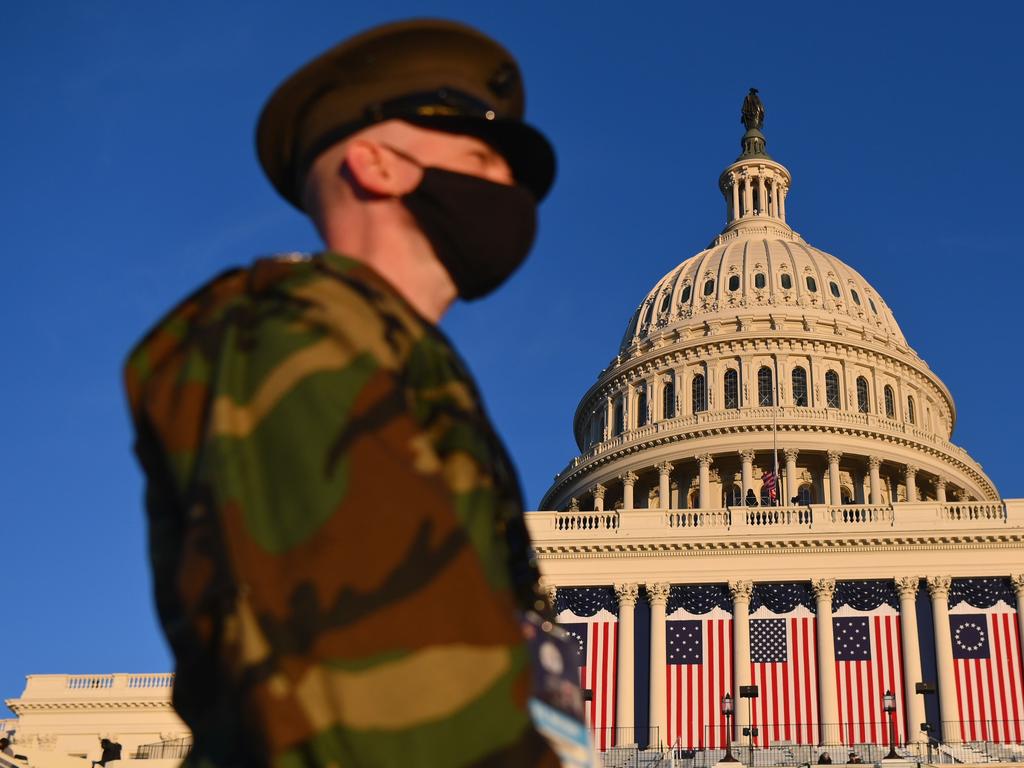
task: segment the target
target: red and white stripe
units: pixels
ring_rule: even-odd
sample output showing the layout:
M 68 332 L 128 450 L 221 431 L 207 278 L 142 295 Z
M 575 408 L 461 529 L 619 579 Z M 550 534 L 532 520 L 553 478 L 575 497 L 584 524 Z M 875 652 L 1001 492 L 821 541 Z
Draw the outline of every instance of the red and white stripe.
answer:
M 898 613 L 887 604 L 871 612 L 857 612 L 845 605 L 835 616 L 868 616 L 871 648 L 871 659 L 864 661 L 836 661 L 837 688 L 839 701 L 840 741 L 846 744 L 889 744 L 889 715 L 882 709 L 882 697 L 887 690 L 893 692 L 896 698 L 896 717 L 897 743 L 903 742 L 906 731 L 903 678 L 901 627 Z
M 679 610 L 670 615 L 669 620 L 702 619 L 702 660 L 701 664 L 666 665 L 667 703 L 667 744 L 683 748 L 720 748 L 724 746 L 726 735 L 726 720 L 721 714 L 721 698 L 731 692 L 733 683 L 732 662 L 732 618 L 724 610 L 716 609 L 704 617 L 691 615 Z
M 752 724 L 760 729 L 756 742 L 764 747 L 781 740 L 801 744 L 818 744 L 818 728 L 816 619 L 809 615 L 775 614 L 762 607 L 750 619 L 783 618 L 787 620 L 787 661 L 779 663 L 751 663 L 751 682 L 759 687 L 759 697 L 753 701 Z M 809 614 L 804 608 L 802 613 Z
M 1021 721 L 1024 716 L 1024 697 L 1019 629 L 1016 612 L 997 605 L 993 610 L 965 609 L 965 613 L 986 613 L 990 657 L 986 659 L 954 659 L 961 739 L 965 741 L 987 741 L 1021 743 L 1024 732 Z

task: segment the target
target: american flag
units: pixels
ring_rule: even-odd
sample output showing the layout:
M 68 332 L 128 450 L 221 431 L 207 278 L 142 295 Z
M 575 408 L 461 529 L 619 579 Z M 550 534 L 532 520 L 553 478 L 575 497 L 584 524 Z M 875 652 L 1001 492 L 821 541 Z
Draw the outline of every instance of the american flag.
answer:
M 889 744 L 889 715 L 882 709 L 882 697 L 887 690 L 896 696 L 897 742 L 902 741 L 906 730 L 904 706 L 900 619 L 897 611 L 890 605 L 883 604 L 868 612 L 861 612 L 844 605 L 833 619 L 841 741 L 848 744 L 864 743 Z
M 775 472 L 768 470 L 762 474 L 763 489 L 767 489 L 770 498 L 773 503 L 777 500 L 777 482 Z
M 751 615 L 750 628 L 751 660 L 751 682 L 759 687 L 759 697 L 753 701 L 752 724 L 759 727 L 758 742 L 763 746 L 782 740 L 803 744 L 817 744 L 817 690 L 816 621 L 814 615 L 802 604 L 785 614 L 776 614 L 763 607 Z
M 950 623 L 961 737 L 965 741 L 1021 742 L 1022 733 L 1021 720 L 1024 716 L 1023 686 L 1019 631 L 1016 611 L 1004 601 L 1004 596 L 994 592 L 1002 585 L 984 583 L 996 581 L 977 579 L 971 587 L 963 591 L 965 599 L 951 609 Z M 986 605 L 981 610 L 966 600 Z M 956 593 L 951 590 L 951 602 Z
M 666 623 L 667 659 L 666 679 L 667 691 L 667 742 L 680 748 L 721 747 L 725 742 L 725 720 L 720 711 L 720 699 L 732 689 L 732 615 L 716 605 L 707 614 L 695 615 L 680 607 L 670 614 Z
M 557 593 L 558 623 L 578 642 L 578 653 L 581 661 L 580 687 L 592 690 L 592 701 L 585 703 L 585 719 L 595 735 L 595 744 L 601 752 L 615 745 L 617 661 L 617 602 L 613 589 L 605 587 L 561 588 Z

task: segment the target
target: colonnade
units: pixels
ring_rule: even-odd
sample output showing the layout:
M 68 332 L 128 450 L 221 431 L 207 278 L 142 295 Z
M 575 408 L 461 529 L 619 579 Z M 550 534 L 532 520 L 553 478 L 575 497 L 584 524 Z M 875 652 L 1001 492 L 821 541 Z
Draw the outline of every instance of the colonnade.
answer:
M 728 206 L 727 217 L 729 222 L 750 216 L 768 216 L 786 222 L 786 198 L 788 191 L 786 179 L 779 173 L 767 168 L 747 167 L 740 171 L 729 172 L 727 178 L 726 198 Z
M 943 741 L 959 741 L 957 687 L 950 630 L 948 598 L 953 578 L 946 574 L 925 578 L 933 613 L 938 692 Z M 917 728 L 926 718 L 923 696 L 916 693 L 915 684 L 923 681 L 916 604 L 920 577 L 904 576 L 893 580 L 899 596 L 907 741 L 922 742 L 928 737 Z M 836 579 L 821 578 L 810 581 L 816 604 L 818 707 L 818 723 L 831 726 L 840 722 L 837 689 L 832 603 L 836 588 Z M 626 583 L 613 586 L 618 599 L 618 662 L 616 723 L 627 732 L 635 727 L 635 610 L 639 597 L 639 583 Z M 667 733 L 667 710 L 665 678 L 666 658 L 666 616 L 671 584 L 662 582 L 644 584 L 651 605 L 649 725 L 660 734 Z M 733 601 L 733 665 L 732 697 L 738 702 L 740 687 L 751 684 L 750 605 L 754 590 L 753 580 L 733 580 L 728 585 Z M 1018 624 L 1024 623 L 1024 572 L 1010 577 L 1015 594 Z M 734 725 L 738 734 L 749 724 L 746 707 L 736 707 Z M 1024 625 L 1020 633 L 1024 639 Z

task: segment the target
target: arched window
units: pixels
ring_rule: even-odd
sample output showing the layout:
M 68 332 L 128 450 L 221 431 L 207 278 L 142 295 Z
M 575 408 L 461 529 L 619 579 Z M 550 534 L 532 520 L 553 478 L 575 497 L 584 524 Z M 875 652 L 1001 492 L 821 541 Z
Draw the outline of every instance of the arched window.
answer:
M 841 408 L 841 399 L 839 381 L 839 377 L 836 371 L 830 370 L 825 373 L 826 405 L 829 408 Z
M 703 296 L 710 296 L 714 291 L 714 279 L 710 279 L 705 282 L 703 289 Z
M 734 483 L 727 489 L 725 501 L 726 506 L 743 506 L 743 497 L 741 489 L 739 485 Z
M 907 419 L 909 423 L 914 424 L 916 423 L 915 406 L 914 400 L 912 396 L 908 396 L 907 403 Z
M 814 503 L 813 488 L 808 484 L 802 484 L 799 488 L 797 495 L 799 505 L 806 506 Z
M 887 384 L 884 389 L 884 393 L 885 413 L 887 417 L 891 419 L 895 418 L 895 401 L 893 388 Z
M 757 375 L 758 383 L 758 404 L 761 406 L 770 406 L 774 405 L 773 381 L 771 368 L 763 365 L 759 370 Z
M 791 276 L 787 273 L 782 273 L 780 277 L 781 288 L 788 290 L 792 288 L 792 280 Z
M 841 294 L 840 289 L 837 283 L 831 280 L 830 285 L 830 291 L 832 295 L 836 298 L 841 298 Z
M 662 414 L 664 419 L 674 418 L 676 414 L 676 405 L 675 376 L 673 375 L 665 379 L 663 390 Z
M 862 304 L 858 293 L 855 289 L 851 289 L 851 295 L 854 301 L 858 306 Z
M 858 411 L 862 413 L 869 413 L 869 392 L 868 383 L 865 377 L 862 376 L 857 378 L 856 383 L 857 400 L 858 406 Z
M 702 412 L 707 410 L 707 394 L 705 377 L 701 372 L 693 376 L 692 385 L 692 411 L 695 413 Z
M 739 289 L 740 285 L 740 277 L 737 275 L 730 275 L 728 282 L 728 291 L 735 291 Z
M 671 297 L 671 293 L 665 293 L 660 304 L 659 312 L 663 313 L 668 310 Z
M 739 408 L 738 374 L 736 369 L 731 368 L 726 370 L 724 377 L 724 407 L 727 409 L 734 409 Z
M 847 487 L 843 486 L 840 490 L 841 504 L 847 505 L 853 503 L 853 493 L 851 489 Z
M 691 296 L 692 288 L 690 284 L 684 286 L 680 299 L 680 303 L 685 303 L 689 301 Z
M 878 311 L 873 301 L 869 296 L 869 304 L 873 313 L 878 315 Z
M 624 430 L 624 406 L 622 397 L 621 395 L 616 398 L 613 409 L 613 434 L 616 435 L 622 434 Z
M 757 273 L 754 278 L 754 282 L 755 288 L 760 289 L 764 289 L 766 285 L 766 279 L 764 273 Z
M 692 490 L 689 494 L 687 498 L 688 506 L 689 509 L 694 509 L 698 508 L 699 502 L 699 490 Z
M 648 407 L 647 388 L 646 383 L 641 383 L 636 390 L 637 416 L 637 427 L 641 427 L 646 425 L 648 420 Z
M 794 405 L 800 407 L 807 407 L 809 404 L 808 400 L 807 377 L 806 370 L 802 367 L 797 366 L 792 370 L 792 389 Z
M 813 276 L 807 275 L 805 279 L 806 285 L 808 290 L 813 293 L 817 293 L 817 286 L 816 281 Z

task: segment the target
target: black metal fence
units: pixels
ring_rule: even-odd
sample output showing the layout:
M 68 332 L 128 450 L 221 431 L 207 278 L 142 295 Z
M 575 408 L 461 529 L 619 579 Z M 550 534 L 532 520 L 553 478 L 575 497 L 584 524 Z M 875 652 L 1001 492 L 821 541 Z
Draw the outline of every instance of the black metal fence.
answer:
M 184 738 L 140 745 L 133 756 L 133 759 L 183 759 L 188 756 L 192 748 L 192 738 Z
M 657 748 L 660 744 L 658 727 L 652 726 L 647 728 L 623 727 L 592 728 L 591 732 L 594 743 L 598 751 L 604 752 L 616 747 L 626 747 Z

